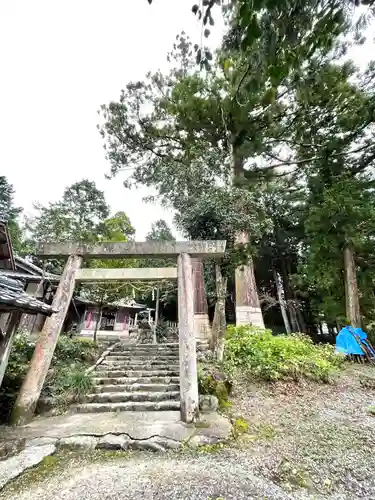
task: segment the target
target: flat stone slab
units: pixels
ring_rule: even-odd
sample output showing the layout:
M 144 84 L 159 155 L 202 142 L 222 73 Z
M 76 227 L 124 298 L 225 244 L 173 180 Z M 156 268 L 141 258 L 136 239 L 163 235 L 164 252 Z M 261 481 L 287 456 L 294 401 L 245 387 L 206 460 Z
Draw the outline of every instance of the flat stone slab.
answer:
M 227 419 L 215 413 L 204 415 L 201 421 L 205 422 L 205 428 L 198 428 L 191 424 L 185 424 L 180 421 L 180 413 L 176 411 L 164 411 L 130 412 L 89 414 L 82 413 L 78 414 L 72 414 L 50 417 L 40 417 L 35 419 L 28 425 L 16 428 L 3 428 L 0 437 L 7 440 L 14 438 L 24 438 L 28 442 L 37 438 L 53 438 L 57 440 L 74 436 L 92 436 L 101 437 L 107 434 L 117 435 L 121 434 L 129 436 L 132 440 L 146 440 L 156 437 L 174 441 L 183 442 L 198 434 L 207 435 L 211 434 L 219 439 L 224 440 L 230 438 L 231 424 Z
M 0 462 L 0 489 L 27 469 L 38 464 L 46 457 L 54 453 L 57 448 L 64 448 L 88 451 L 97 449 L 118 450 L 140 450 L 154 452 L 164 452 L 168 449 L 178 449 L 184 442 L 193 447 L 221 442 L 230 438 L 232 427 L 229 421 L 216 413 L 205 415 L 201 420 L 201 425 L 185 424 L 179 420 L 180 416 L 179 412 L 167 411 L 165 412 L 138 412 L 90 414 L 77 414 L 37 418 L 28 425 L 15 428 L 2 428 L 0 437 L 7 440 L 18 439 L 24 439 L 26 443 L 25 449 L 12 457 Z
M 133 242 L 112 242 L 92 244 L 76 243 L 71 242 L 67 243 L 42 243 L 38 245 L 37 254 L 42 258 L 76 255 L 93 259 L 128 258 L 148 258 L 152 257 L 157 258 L 176 257 L 181 253 L 185 253 L 190 254 L 195 257 L 206 258 L 220 258 L 224 256 L 226 245 L 226 241 L 216 240 L 205 240 L 203 241 L 159 241 Z
M 0 489 L 11 480 L 18 476 L 26 470 L 38 464 L 46 457 L 54 453 L 56 448 L 54 444 L 45 444 L 38 446 L 29 446 L 19 453 L 5 460 L 0 462 Z

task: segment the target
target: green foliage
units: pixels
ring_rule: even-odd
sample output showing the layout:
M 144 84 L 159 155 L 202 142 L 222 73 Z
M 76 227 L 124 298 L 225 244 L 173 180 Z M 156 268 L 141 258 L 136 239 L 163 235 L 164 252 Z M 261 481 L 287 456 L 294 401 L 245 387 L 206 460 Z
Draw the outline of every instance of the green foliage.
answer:
M 86 298 L 98 304 L 100 308 L 105 304 L 112 303 L 130 295 L 132 290 L 129 282 L 120 281 L 118 282 L 102 282 L 90 283 L 82 285 L 80 289 L 80 294 Z M 97 232 L 94 236 L 97 241 L 116 242 L 126 242 L 132 239 L 135 232 L 135 230 L 131 225 L 129 218 L 124 212 L 117 212 L 113 217 L 109 217 L 99 224 Z M 103 260 L 95 259 L 88 261 L 89 268 L 97 268 L 110 269 L 134 267 L 134 260 L 130 259 L 107 259 Z
M 75 337 L 71 338 L 61 334 L 57 343 L 54 353 L 53 361 L 53 365 L 72 363 L 76 361 L 86 362 L 89 353 L 96 353 L 98 349 L 96 345 L 91 339 L 81 338 Z
M 164 219 L 160 219 L 151 224 L 151 229 L 146 236 L 146 241 L 174 241 L 175 239 L 170 227 L 168 225 Z
M 228 327 L 225 348 L 225 367 L 230 372 L 237 368 L 245 371 L 254 377 L 270 381 L 283 380 L 297 380 L 305 378 L 323 382 L 328 382 L 331 376 L 342 362 L 341 357 L 335 355 L 332 345 L 314 345 L 310 338 L 300 334 L 273 336 L 271 331 L 248 326 L 240 327 Z
M 247 433 L 249 430 L 249 425 L 247 421 L 243 418 L 241 417 L 237 417 L 232 423 L 232 433 L 234 438 L 237 438 L 243 434 Z
M 14 189 L 5 176 L 0 176 L 0 219 L 5 220 L 7 223 L 13 247 L 16 252 L 22 252 L 23 248 L 23 239 L 22 230 L 20 226 L 19 218 L 23 208 L 15 207 L 14 204 Z
M 57 401 L 62 402 L 69 396 L 76 399 L 92 388 L 92 377 L 85 373 L 85 369 L 97 359 L 99 352 L 98 346 L 88 339 L 70 338 L 61 334 L 58 340 L 49 372 L 42 391 L 42 397 L 55 397 Z M 28 336 L 19 332 L 15 337 L 8 365 L 0 391 L 0 422 L 6 422 L 28 369 L 35 347 L 35 341 Z
M 104 193 L 98 189 L 93 181 L 83 180 L 66 188 L 60 201 L 52 203 L 46 206 L 38 204 L 35 207 L 37 211 L 37 215 L 29 219 L 28 224 L 28 228 L 31 232 L 32 238 L 35 242 L 53 241 L 62 242 L 66 241 L 89 242 L 96 241 L 98 232 L 103 228 L 103 222 L 109 215 L 109 207 L 105 200 Z
M 133 284 L 136 291 L 136 297 L 139 297 L 141 301 L 145 302 L 155 308 L 156 290 L 159 289 L 159 296 L 161 304 L 170 304 L 177 303 L 177 290 L 176 281 L 158 280 L 159 281 L 140 282 Z M 175 241 L 175 238 L 170 227 L 165 220 L 160 219 L 152 223 L 150 231 L 146 234 L 146 241 L 158 241 L 162 242 L 167 241 Z M 176 263 L 175 259 L 155 259 L 150 258 L 146 259 L 140 259 L 136 267 L 156 268 L 157 267 L 174 267 Z M 159 317 L 159 333 L 163 329 L 162 318 Z

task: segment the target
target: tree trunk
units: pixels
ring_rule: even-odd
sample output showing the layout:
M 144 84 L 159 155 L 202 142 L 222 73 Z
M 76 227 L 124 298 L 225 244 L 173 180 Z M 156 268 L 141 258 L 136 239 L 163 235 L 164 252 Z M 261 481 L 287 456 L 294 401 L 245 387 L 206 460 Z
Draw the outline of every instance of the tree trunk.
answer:
M 7 327 L 5 336 L 0 346 L 0 387 L 1 387 L 5 372 L 8 364 L 9 358 L 10 353 L 13 345 L 14 337 L 16 333 L 21 319 L 22 313 L 16 311 L 11 313 L 11 317 Z
M 300 326 L 297 317 L 297 313 L 294 306 L 293 302 L 295 298 L 294 292 L 291 288 L 289 277 L 289 273 L 288 266 L 283 255 L 280 255 L 280 259 L 281 271 L 284 293 L 285 291 L 286 306 L 289 313 L 291 328 L 292 332 L 296 332 L 300 331 Z M 276 236 L 278 244 L 280 244 L 278 236 Z
M 346 316 L 351 325 L 355 328 L 361 327 L 361 323 L 359 299 L 356 268 L 353 251 L 351 247 L 347 245 L 344 250 L 344 271 L 345 287 L 346 309 Z
M 251 256 L 249 256 L 247 263 L 236 269 L 235 274 L 236 304 L 236 325 L 247 324 L 251 324 L 259 327 L 264 328 L 264 323 L 257 290 L 255 278 L 253 261 Z M 244 167 L 243 169 L 244 160 L 243 155 L 238 152 L 235 145 L 236 136 L 232 135 L 232 181 L 234 185 L 240 182 L 244 179 Z M 236 236 L 235 240 L 236 244 L 247 244 L 249 241 L 249 235 L 244 232 L 239 232 Z
M 82 261 L 82 257 L 74 255 L 69 257 L 66 264 L 58 287 L 55 294 L 52 306 L 57 312 L 52 314 L 46 321 L 38 339 L 33 355 L 28 372 L 21 387 L 20 392 L 13 409 L 12 418 L 12 424 L 21 425 L 27 423 L 32 417 L 51 363 L 58 338 L 60 333 L 74 292 L 76 271 L 81 267 Z
M 226 324 L 225 305 L 227 289 L 227 278 L 223 277 L 219 263 L 215 263 L 216 289 L 217 300 L 216 301 L 214 317 L 212 329 L 212 349 L 216 358 L 220 363 L 223 359 L 224 349 L 224 342 L 226 330 Z
M 250 255 L 246 265 L 243 265 L 237 268 L 235 272 L 236 315 L 236 325 L 248 325 L 250 324 L 261 328 L 265 328 L 263 317 L 257 290 L 254 271 L 253 260 Z M 249 241 L 247 233 L 241 232 L 236 237 L 236 244 L 245 244 Z
M 290 299 L 287 303 L 287 304 L 289 315 L 291 319 L 292 330 L 295 334 L 295 332 L 300 332 L 301 330 L 298 320 L 296 309 L 294 303 L 294 299 Z
M 280 306 L 281 312 L 283 319 L 286 331 L 289 335 L 292 332 L 288 316 L 286 304 L 285 300 L 285 296 L 282 284 L 281 279 L 276 269 L 273 269 L 273 273 L 276 286 L 277 293 L 278 299 Z

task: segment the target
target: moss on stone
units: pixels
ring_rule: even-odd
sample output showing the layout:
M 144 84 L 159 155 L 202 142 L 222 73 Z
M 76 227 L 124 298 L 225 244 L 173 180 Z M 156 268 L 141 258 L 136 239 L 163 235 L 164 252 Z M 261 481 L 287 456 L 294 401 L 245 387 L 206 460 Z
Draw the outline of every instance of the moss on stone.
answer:
M 232 384 L 227 375 L 215 364 L 205 363 L 199 366 L 198 377 L 198 382 L 199 394 L 204 395 L 212 395 L 216 396 L 219 402 L 219 407 L 222 409 L 228 407 L 228 402 L 232 387 Z
M 208 428 L 211 426 L 206 422 L 202 421 L 198 421 L 196 422 L 195 423 L 195 427 L 199 429 L 200 428 Z
M 97 462 L 101 462 L 112 461 L 118 459 L 123 459 L 131 453 L 126 451 L 97 450 L 87 453 L 78 453 L 73 451 L 61 450 L 54 454 L 46 457 L 36 466 L 27 470 L 21 475 L 10 482 L 3 488 L 2 493 L 10 493 L 14 495 L 19 492 L 27 489 L 32 485 L 39 484 L 53 475 L 61 473 L 67 469 Z

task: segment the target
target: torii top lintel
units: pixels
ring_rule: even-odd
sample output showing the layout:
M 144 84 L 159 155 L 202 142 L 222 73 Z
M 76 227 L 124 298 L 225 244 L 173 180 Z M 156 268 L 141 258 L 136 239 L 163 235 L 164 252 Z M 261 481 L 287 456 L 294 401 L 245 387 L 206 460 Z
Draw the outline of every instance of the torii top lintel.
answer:
M 78 255 L 84 258 L 95 259 L 141 258 L 172 258 L 177 256 L 182 253 L 190 254 L 192 257 L 203 258 L 219 258 L 224 256 L 226 244 L 226 241 L 220 240 L 204 240 L 202 241 L 183 241 L 179 242 L 173 241 L 117 242 L 107 242 L 91 244 L 71 242 L 57 243 L 42 243 L 38 245 L 37 255 L 42 258 L 49 258 L 66 257 L 70 255 Z

